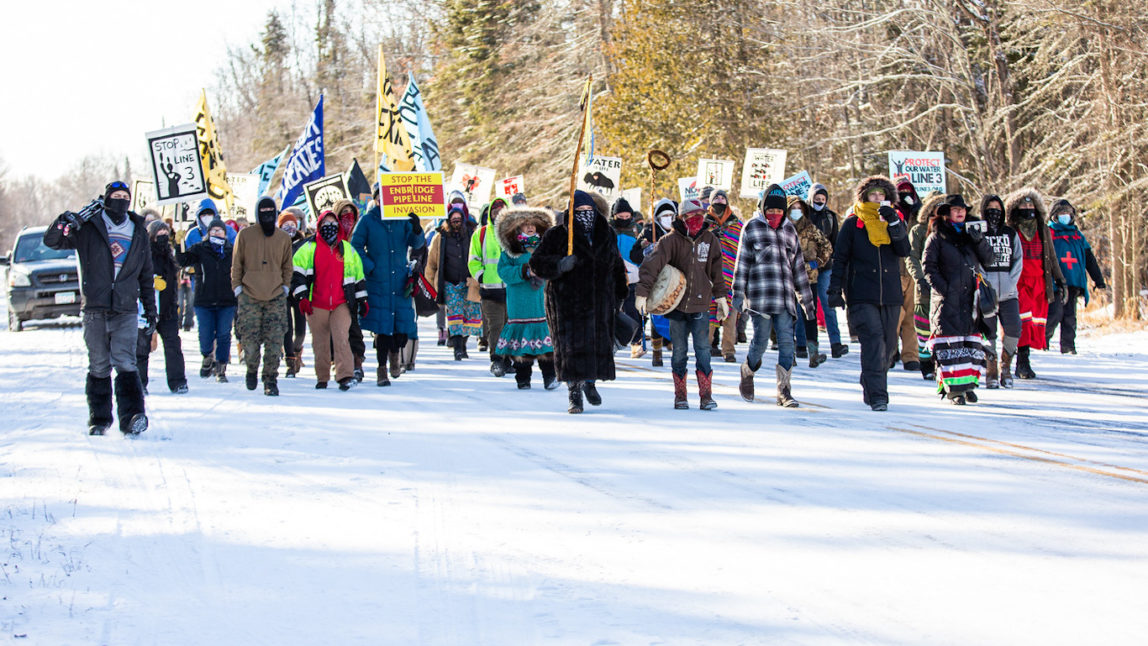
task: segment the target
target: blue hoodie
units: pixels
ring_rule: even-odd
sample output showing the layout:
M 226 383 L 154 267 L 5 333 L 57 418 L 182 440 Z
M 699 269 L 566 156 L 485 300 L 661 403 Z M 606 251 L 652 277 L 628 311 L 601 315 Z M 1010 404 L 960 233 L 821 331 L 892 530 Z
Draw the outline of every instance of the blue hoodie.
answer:
M 213 214 L 212 221 L 218 217 L 218 210 L 213 200 L 209 198 L 204 198 L 198 205 L 195 215 L 195 225 L 188 233 L 184 240 L 184 250 L 206 238 L 208 227 L 202 223 L 201 217 L 204 213 L 209 212 Z M 229 243 L 235 243 L 236 232 L 229 227 L 225 227 Z

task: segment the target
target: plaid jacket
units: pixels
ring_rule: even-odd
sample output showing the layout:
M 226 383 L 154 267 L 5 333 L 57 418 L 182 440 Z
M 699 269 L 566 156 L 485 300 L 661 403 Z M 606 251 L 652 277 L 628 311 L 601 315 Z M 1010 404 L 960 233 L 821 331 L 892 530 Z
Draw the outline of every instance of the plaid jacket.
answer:
M 815 318 L 816 312 L 805 263 L 796 230 L 787 217 L 778 229 L 772 229 L 760 213 L 756 213 L 743 227 L 734 275 L 733 295 L 735 299 L 743 299 L 745 309 L 761 314 L 778 314 L 784 311 L 798 317 L 793 295 L 796 291 L 800 299 L 807 318 Z

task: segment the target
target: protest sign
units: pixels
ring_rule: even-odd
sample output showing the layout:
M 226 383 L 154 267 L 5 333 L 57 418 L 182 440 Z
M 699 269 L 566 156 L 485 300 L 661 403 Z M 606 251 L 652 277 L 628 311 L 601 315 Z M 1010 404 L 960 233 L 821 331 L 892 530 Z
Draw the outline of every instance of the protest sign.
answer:
M 448 189 L 461 191 L 466 198 L 468 206 L 473 212 L 478 213 L 491 199 L 496 171 L 490 168 L 481 167 L 456 161 L 454 172 Z
M 131 201 L 129 210 L 138 214 L 150 207 L 156 207 L 156 199 L 155 183 L 150 180 L 142 180 L 138 179 L 133 181 L 131 192 Z
M 807 198 L 808 192 L 812 185 L 812 179 L 808 171 L 803 170 L 795 175 L 781 181 L 780 185 L 787 195 L 796 196 L 804 200 Z
M 890 177 L 896 182 L 902 178 L 907 178 L 912 182 L 917 193 L 922 196 L 932 191 L 937 191 L 943 194 L 947 193 L 946 186 L 945 165 L 944 152 L 889 151 L 888 156 Z
M 277 195 L 280 200 L 280 208 L 285 208 L 295 204 L 302 193 L 304 184 L 321 179 L 325 174 L 325 160 L 323 138 L 323 98 L 321 94 L 319 100 L 305 128 L 297 139 L 285 164 L 279 190 Z
M 345 199 L 351 200 L 344 173 L 337 173 L 303 185 L 303 190 L 312 218 L 317 219 L 323 211 L 332 209 L 337 201 Z
M 641 207 L 642 188 L 632 188 L 630 189 L 626 189 L 621 192 L 621 197 L 627 201 L 635 211 L 635 214 Z
M 227 173 L 222 150 L 208 105 L 205 90 L 201 90 L 201 95 L 196 107 L 194 120 L 197 127 L 197 136 L 203 168 L 207 182 L 209 196 L 216 200 L 223 200 L 228 210 L 232 210 L 234 197 L 227 182 Z
M 229 214 L 234 218 L 245 217 L 250 221 L 254 222 L 254 216 L 258 199 L 258 189 L 261 179 L 260 174 L 227 173 L 227 181 L 234 197 L 232 206 L 229 210 Z
M 739 196 L 745 199 L 757 199 L 762 191 L 771 184 L 779 183 L 784 176 L 784 168 L 787 154 L 786 150 L 747 148 L 743 169 L 741 186 Z
M 385 219 L 398 219 L 407 218 L 412 212 L 421 219 L 433 219 L 444 218 L 446 214 L 442 172 L 418 173 L 389 173 L 380 175 L 380 191 L 381 217 Z
M 154 180 L 157 193 L 156 206 L 197 200 L 207 196 L 207 187 L 204 177 L 195 124 L 188 124 L 146 133 Z
M 621 195 L 620 181 L 622 158 L 596 156 L 588 162 L 584 161 L 579 172 L 579 180 L 577 188 L 583 191 L 601 193 L 610 203 Z
M 710 186 L 716 189 L 730 191 L 732 186 L 735 162 L 731 160 L 707 159 L 700 159 L 698 163 L 697 182 L 700 187 Z
M 496 185 L 495 196 L 505 198 L 509 204 L 514 194 L 521 193 L 525 194 L 524 185 L 524 178 L 520 175 L 499 180 Z
M 681 202 L 690 199 L 700 199 L 701 188 L 698 184 L 696 176 L 692 177 L 679 178 L 678 181 L 680 198 Z

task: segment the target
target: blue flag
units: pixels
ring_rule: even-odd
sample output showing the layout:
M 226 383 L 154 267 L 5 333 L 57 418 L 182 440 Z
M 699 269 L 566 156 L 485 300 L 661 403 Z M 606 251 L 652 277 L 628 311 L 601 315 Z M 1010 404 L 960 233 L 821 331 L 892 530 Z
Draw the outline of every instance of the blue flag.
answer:
M 412 74 L 399 106 L 399 111 L 412 145 L 412 156 L 419 172 L 432 172 L 442 170 L 441 160 L 438 147 L 420 91 Z
M 279 192 L 281 208 L 292 205 L 302 193 L 304 184 L 322 178 L 325 174 L 323 138 L 323 99 L 322 94 L 311 118 L 302 133 L 296 141 L 293 149 L 286 162 Z
M 252 171 L 253 174 L 258 174 L 260 178 L 256 195 L 260 196 L 264 195 L 271 180 L 283 157 L 290 151 L 286 149 L 279 154 L 261 164 Z

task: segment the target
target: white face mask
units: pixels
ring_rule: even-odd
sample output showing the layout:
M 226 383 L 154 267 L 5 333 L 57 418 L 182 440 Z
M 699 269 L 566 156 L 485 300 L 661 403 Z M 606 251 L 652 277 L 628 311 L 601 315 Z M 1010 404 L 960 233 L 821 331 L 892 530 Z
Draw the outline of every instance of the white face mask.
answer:
M 790 211 L 790 218 L 794 221 L 800 220 L 803 216 L 803 211 L 800 209 L 794 209 Z
M 825 208 L 825 204 L 823 203 L 812 203 L 812 208 L 816 211 L 820 212 L 821 211 Z
M 672 225 L 672 216 L 669 215 L 659 216 L 658 221 L 659 225 L 664 229 L 669 230 Z
M 206 228 L 211 223 L 214 218 L 215 217 L 211 215 L 207 215 L 200 218 L 200 222 L 202 223 L 202 226 Z

